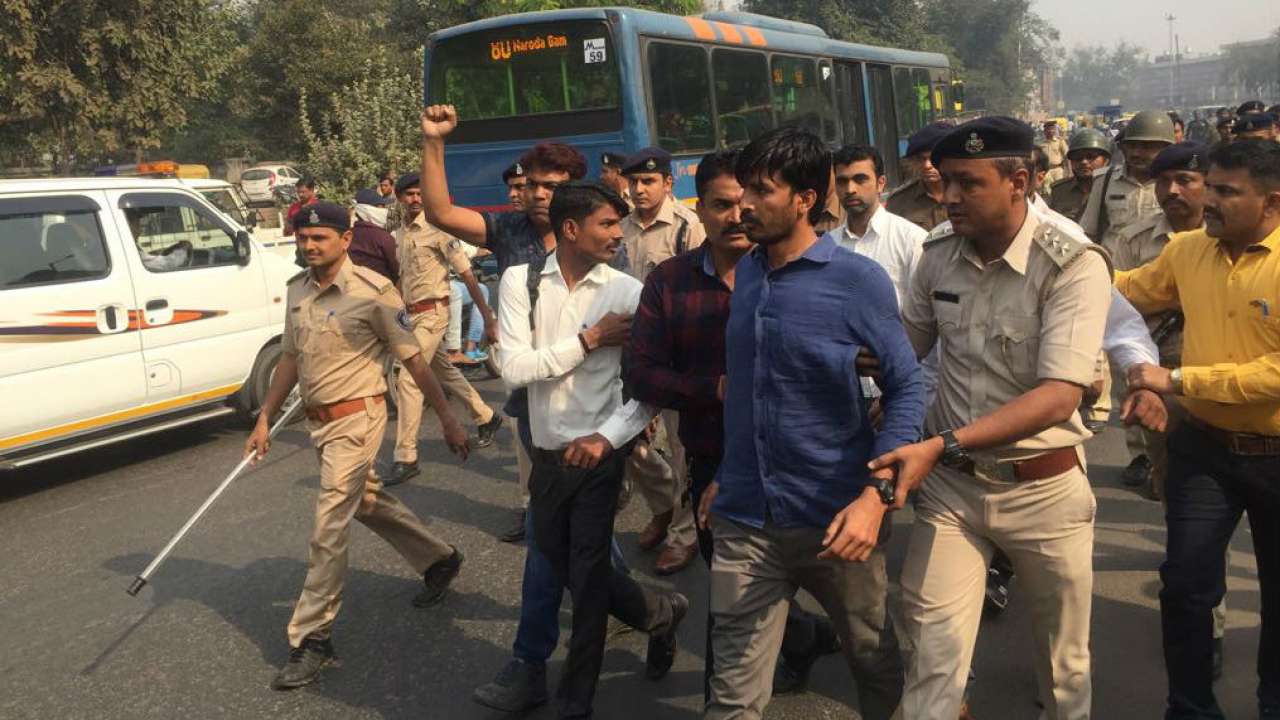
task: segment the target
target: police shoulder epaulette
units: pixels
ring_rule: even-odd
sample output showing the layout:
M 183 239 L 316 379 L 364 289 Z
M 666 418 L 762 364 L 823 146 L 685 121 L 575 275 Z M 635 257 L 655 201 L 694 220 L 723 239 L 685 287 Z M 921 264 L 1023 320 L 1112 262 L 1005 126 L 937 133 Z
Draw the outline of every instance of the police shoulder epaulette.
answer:
M 923 242 L 923 247 L 926 249 L 941 242 L 958 236 L 954 231 L 953 227 L 950 221 L 945 221 L 932 230 Z
M 352 270 L 355 276 L 359 278 L 369 285 L 380 294 L 395 288 L 390 280 L 384 276 L 371 269 L 354 264 Z
M 304 277 L 309 273 L 309 268 L 301 270 L 293 276 L 292 276 L 286 281 L 286 285 L 292 284 L 300 279 Z
M 1100 246 L 1090 241 L 1086 238 L 1077 238 L 1050 223 L 1042 223 L 1034 234 L 1033 239 L 1039 246 L 1060 269 L 1065 269 L 1089 251 L 1096 251 L 1102 256 L 1110 272 L 1111 262 L 1108 253 Z
M 1065 186 L 1075 181 L 1075 177 L 1068 177 L 1056 181 L 1051 184 L 1051 190 L 1057 190 L 1061 186 Z

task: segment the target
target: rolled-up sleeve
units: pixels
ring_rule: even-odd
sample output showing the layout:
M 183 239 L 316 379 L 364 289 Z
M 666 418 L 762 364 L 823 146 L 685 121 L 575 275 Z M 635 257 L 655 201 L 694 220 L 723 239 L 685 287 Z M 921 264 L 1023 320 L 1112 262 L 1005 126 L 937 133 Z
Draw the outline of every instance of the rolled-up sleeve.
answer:
M 933 283 L 932 278 L 935 273 L 930 253 L 922 251 L 921 258 L 913 272 L 908 291 L 901 311 L 902 321 L 908 338 L 917 358 L 923 358 L 929 355 L 937 341 L 937 326 L 931 296 Z
M 1087 250 L 1060 272 L 1041 310 L 1040 344 L 1037 365 L 1037 376 L 1042 380 L 1060 380 L 1086 387 L 1093 382 L 1098 354 L 1101 348 L 1111 298 L 1109 276 L 1105 261 L 1099 253 Z
M 372 318 L 372 324 L 375 334 L 386 343 L 396 358 L 402 361 L 407 360 L 422 352 L 421 346 L 412 332 L 409 318 L 400 295 L 395 291 L 394 287 L 388 284 L 385 290 L 378 296 Z
M 1159 365 L 1158 350 L 1142 317 L 1117 289 L 1112 288 L 1112 299 L 1108 311 L 1103 344 L 1103 349 L 1108 355 L 1114 365 L 1122 370 L 1139 363 Z

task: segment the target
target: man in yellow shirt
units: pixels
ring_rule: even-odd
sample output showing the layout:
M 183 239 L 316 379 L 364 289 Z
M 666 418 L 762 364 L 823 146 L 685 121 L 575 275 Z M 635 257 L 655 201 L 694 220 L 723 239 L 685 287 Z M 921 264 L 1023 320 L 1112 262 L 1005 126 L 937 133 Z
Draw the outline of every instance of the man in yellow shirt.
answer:
M 1173 433 L 1169 442 L 1169 473 L 1166 486 L 1168 542 L 1160 595 L 1166 666 L 1169 680 L 1167 719 L 1223 717 L 1212 689 L 1212 609 L 1225 594 L 1224 553 L 1242 514 L 1247 512 L 1252 530 L 1261 595 L 1262 627 L 1258 659 L 1260 719 L 1280 720 L 1280 226 L 1280 143 L 1246 140 L 1220 147 L 1211 154 L 1204 229 L 1174 235 L 1155 262 L 1116 276 L 1116 287 L 1144 314 L 1180 307 L 1185 317 L 1182 365 L 1174 369 L 1142 364 L 1129 369 L 1129 385 L 1177 396 L 1189 416 Z

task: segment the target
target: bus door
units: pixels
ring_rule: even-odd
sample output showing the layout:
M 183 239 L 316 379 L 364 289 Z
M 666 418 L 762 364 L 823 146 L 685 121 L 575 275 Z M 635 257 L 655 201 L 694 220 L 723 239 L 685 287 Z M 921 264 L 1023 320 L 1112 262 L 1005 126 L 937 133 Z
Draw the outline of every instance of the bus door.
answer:
M 863 67 L 862 63 L 844 62 L 837 62 L 835 68 L 838 111 L 843 123 L 843 141 L 845 145 L 860 144 L 870 144 L 866 100 L 864 89 Z
M 872 143 L 882 154 L 888 179 L 887 187 L 894 188 L 901 184 L 904 178 L 900 169 L 898 127 L 895 110 L 893 82 L 890 65 L 870 64 L 866 66 L 870 102 L 872 137 Z

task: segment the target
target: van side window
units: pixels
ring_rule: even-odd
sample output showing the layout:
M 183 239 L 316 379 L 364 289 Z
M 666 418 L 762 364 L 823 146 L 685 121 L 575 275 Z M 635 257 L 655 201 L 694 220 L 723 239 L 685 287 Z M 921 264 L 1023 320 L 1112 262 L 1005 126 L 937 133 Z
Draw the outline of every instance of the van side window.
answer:
M 236 264 L 237 258 L 234 237 L 203 212 L 187 204 L 175 201 L 173 205 L 153 203 L 122 208 L 145 269 L 154 272 L 166 272 L 198 269 L 213 266 Z
M 109 274 L 110 267 L 96 211 L 50 210 L 29 212 L 0 213 L 0 290 L 43 284 L 79 281 L 103 277 Z

